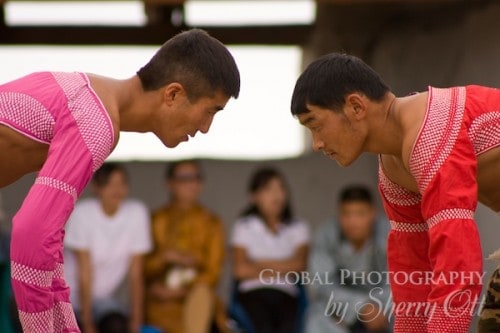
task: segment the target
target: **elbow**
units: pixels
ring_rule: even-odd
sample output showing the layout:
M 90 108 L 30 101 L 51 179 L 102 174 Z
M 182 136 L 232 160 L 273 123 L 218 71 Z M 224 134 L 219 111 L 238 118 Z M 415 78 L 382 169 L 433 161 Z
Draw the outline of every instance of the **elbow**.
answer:
M 297 271 L 300 272 L 308 271 L 307 270 L 307 262 L 305 261 L 300 263 L 299 263 Z
M 244 279 L 245 276 L 244 271 L 240 266 L 241 265 L 235 265 L 233 268 L 233 276 L 236 280 L 240 280 Z
M 301 259 L 296 261 L 293 266 L 292 271 L 299 273 L 307 270 L 307 261 Z
M 248 279 L 250 276 L 251 278 L 251 267 L 248 266 L 250 265 L 240 264 L 235 264 L 233 268 L 233 277 L 237 280 L 241 280 Z

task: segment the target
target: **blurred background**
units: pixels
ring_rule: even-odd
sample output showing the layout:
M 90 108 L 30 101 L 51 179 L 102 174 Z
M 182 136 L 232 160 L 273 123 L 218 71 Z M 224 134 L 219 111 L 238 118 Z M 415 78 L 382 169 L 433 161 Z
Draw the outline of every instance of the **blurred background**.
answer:
M 376 70 L 398 96 L 426 89 L 428 85 L 443 87 L 455 85 L 476 84 L 500 87 L 500 2 L 495 0 L 379 0 L 199 1 L 165 0 L 121 1 L 0 1 L 0 83 L 37 71 L 85 71 L 118 78 L 130 77 L 149 60 L 159 45 L 178 32 L 193 27 L 203 28 L 229 46 L 240 69 L 242 85 L 240 98 L 229 102 L 225 110 L 217 115 L 209 134 L 198 136 L 174 149 L 166 149 L 153 135 L 123 133 L 118 146 L 108 160 L 126 162 L 131 182 L 131 195 L 145 202 L 150 209 L 159 208 L 168 198 L 163 179 L 165 165 L 170 161 L 187 158 L 201 158 L 206 177 L 203 203 L 223 219 L 228 232 L 247 201 L 246 185 L 251 172 L 260 165 L 273 165 L 283 171 L 290 185 L 295 211 L 314 227 L 335 214 L 337 191 L 349 183 L 363 184 L 377 192 L 377 156 L 364 156 L 351 167 L 344 170 L 322 155 L 311 152 L 309 135 L 290 114 L 289 105 L 295 81 L 304 66 L 319 56 L 334 51 L 347 52 L 360 57 Z M 2 229 L 8 233 L 11 218 L 15 214 L 34 179 L 34 175 L 28 175 L 16 183 L 1 190 L 3 209 Z M 499 246 L 499 217 L 481 206 L 476 215 L 485 255 Z M 485 261 L 486 277 L 491 274 L 494 264 Z M 221 293 L 225 291 L 223 279 Z

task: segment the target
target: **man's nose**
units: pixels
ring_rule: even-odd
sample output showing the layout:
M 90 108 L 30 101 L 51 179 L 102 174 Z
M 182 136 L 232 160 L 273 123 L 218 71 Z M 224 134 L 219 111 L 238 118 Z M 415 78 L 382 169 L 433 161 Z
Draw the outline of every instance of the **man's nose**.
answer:
M 206 134 L 209 130 L 213 121 L 213 117 L 210 117 L 199 129 L 200 132 L 204 134 Z
M 312 140 L 313 140 L 312 144 L 313 150 L 318 151 L 322 150 L 324 147 L 324 142 L 318 138 L 314 136 L 313 136 Z

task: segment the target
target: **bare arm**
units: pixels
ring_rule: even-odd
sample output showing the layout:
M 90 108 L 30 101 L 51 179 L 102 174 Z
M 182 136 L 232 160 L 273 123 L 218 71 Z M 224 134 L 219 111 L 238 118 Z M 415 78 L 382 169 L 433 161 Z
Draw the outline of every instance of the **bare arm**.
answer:
M 143 320 L 143 302 L 144 298 L 143 271 L 143 255 L 132 255 L 129 271 L 129 289 L 131 302 L 130 305 L 130 315 L 131 313 L 130 322 L 130 333 L 138 333 L 142 324 Z
M 85 332 L 94 333 L 95 331 L 94 322 L 92 314 L 92 272 L 90 252 L 87 250 L 75 250 L 74 252 L 77 259 L 78 269 L 78 278 L 80 302 L 80 307 L 82 319 L 82 324 Z
M 266 269 L 271 269 L 275 271 L 283 273 L 292 272 L 298 272 L 302 271 L 306 269 L 308 253 L 308 245 L 304 244 L 297 248 L 294 254 L 290 258 L 283 260 L 265 260 L 256 262 L 257 265 Z
M 245 249 L 240 247 L 233 247 L 233 275 L 239 280 L 258 278 L 264 270 L 270 270 L 276 272 L 280 272 L 284 273 L 292 271 L 300 271 L 305 270 L 307 261 L 308 245 L 301 245 L 290 258 L 283 260 L 268 260 L 255 262 L 250 260 Z
M 241 247 L 233 247 L 233 274 L 237 280 L 241 280 L 255 278 L 259 277 L 260 271 L 260 267 L 250 260 L 248 257 L 246 249 Z

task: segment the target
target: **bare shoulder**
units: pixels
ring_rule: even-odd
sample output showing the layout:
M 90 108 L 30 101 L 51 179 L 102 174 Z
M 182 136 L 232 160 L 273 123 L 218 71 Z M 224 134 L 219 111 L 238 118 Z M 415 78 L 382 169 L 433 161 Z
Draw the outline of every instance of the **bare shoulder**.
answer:
M 89 79 L 91 87 L 95 92 L 103 104 L 105 108 L 108 113 L 113 124 L 113 128 L 115 135 L 115 146 L 119 138 L 120 129 L 120 120 L 119 115 L 118 104 L 115 91 L 116 84 L 116 80 L 106 77 L 94 74 L 87 73 Z

